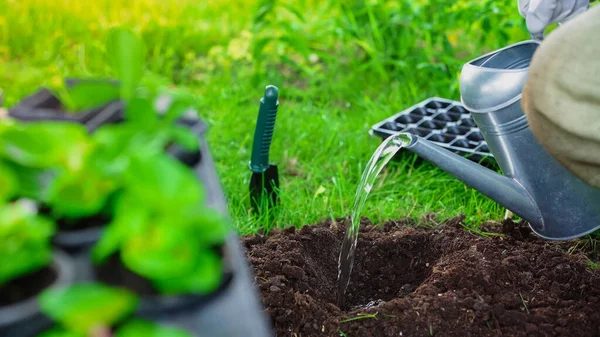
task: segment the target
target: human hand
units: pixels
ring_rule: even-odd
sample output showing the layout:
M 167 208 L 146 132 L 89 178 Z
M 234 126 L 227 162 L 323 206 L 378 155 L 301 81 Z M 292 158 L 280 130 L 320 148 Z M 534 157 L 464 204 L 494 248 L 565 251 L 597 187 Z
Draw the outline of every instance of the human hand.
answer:
M 588 9 L 590 5 L 590 0 L 518 0 L 519 13 L 526 19 L 527 27 L 533 39 L 541 40 L 544 36 L 544 31 L 548 25 L 555 23 L 563 23 Z

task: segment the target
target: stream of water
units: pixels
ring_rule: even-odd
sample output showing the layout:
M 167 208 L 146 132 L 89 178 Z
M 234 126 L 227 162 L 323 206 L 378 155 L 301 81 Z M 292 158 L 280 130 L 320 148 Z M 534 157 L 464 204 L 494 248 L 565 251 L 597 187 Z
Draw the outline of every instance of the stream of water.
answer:
M 384 167 L 394 156 L 400 149 L 410 144 L 411 139 L 411 135 L 406 133 L 401 133 L 389 137 L 377 148 L 366 166 L 364 170 L 355 195 L 354 204 L 351 213 L 351 222 L 342 245 L 339 257 L 338 266 L 338 305 L 342 307 L 346 289 L 349 283 L 354 260 L 355 252 L 359 233 L 360 221 L 360 214 L 365 204 L 367 198 L 377 177 Z

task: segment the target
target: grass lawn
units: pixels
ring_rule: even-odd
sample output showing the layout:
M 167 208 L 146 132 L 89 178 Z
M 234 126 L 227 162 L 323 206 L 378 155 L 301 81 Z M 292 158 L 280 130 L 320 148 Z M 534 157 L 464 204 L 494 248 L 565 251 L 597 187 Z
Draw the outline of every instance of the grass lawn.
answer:
M 437 96 L 459 100 L 458 77 L 462 64 L 484 53 L 529 38 L 524 22 L 519 15 L 516 0 L 397 0 L 391 1 L 361 0 L 210 1 L 110 0 L 0 0 L 0 86 L 5 96 L 5 107 L 9 107 L 41 86 L 50 85 L 68 76 L 111 76 L 103 55 L 104 36 L 111 27 L 125 23 L 142 33 L 148 48 L 148 72 L 153 80 L 169 82 L 197 94 L 199 111 L 210 127 L 209 141 L 236 226 L 242 234 L 265 228 L 310 224 L 327 218 L 349 215 L 356 187 L 364 166 L 381 140 L 367 135 L 371 124 L 428 97 Z M 376 222 L 407 216 L 419 217 L 434 211 L 438 219 L 461 214 L 474 226 L 487 219 L 500 219 L 505 210 L 431 164 L 413 165 L 415 156 L 410 155 L 390 165 L 368 199 L 364 214 Z M 268 83 L 280 88 L 280 105 L 270 160 L 279 165 L 283 208 L 266 218 L 251 217 L 247 195 L 250 174 L 248 166 L 259 101 Z

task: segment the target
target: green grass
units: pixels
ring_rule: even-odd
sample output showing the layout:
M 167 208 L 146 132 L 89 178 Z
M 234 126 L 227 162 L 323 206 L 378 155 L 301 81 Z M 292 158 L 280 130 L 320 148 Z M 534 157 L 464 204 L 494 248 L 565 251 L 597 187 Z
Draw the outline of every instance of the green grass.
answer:
M 451 1 L 427 0 L 362 1 L 356 0 L 216 1 L 96 0 L 85 5 L 77 0 L 0 0 L 0 87 L 5 93 L 5 106 L 9 107 L 41 86 L 50 85 L 65 76 L 111 76 L 102 49 L 106 32 L 115 25 L 125 24 L 142 33 L 149 48 L 148 72 L 157 78 L 190 90 L 198 95 L 198 109 L 210 127 L 208 139 L 236 226 L 241 233 L 251 233 L 263 228 L 299 226 L 349 214 L 357 184 L 363 168 L 380 141 L 368 135 L 370 125 L 431 95 L 459 99 L 458 76 L 463 63 L 484 53 L 529 38 L 514 0 Z M 475 227 L 483 220 L 501 218 L 504 209 L 430 164 L 414 165 L 415 156 L 409 155 L 389 166 L 367 202 L 364 214 L 376 222 L 408 216 L 418 218 L 427 213 L 437 213 L 437 220 L 465 213 L 469 225 Z M 258 218 L 251 216 L 247 195 L 249 176 L 248 165 L 259 100 L 267 84 L 274 84 L 280 88 L 280 104 L 271 156 L 280 169 L 282 207 L 274 213 Z

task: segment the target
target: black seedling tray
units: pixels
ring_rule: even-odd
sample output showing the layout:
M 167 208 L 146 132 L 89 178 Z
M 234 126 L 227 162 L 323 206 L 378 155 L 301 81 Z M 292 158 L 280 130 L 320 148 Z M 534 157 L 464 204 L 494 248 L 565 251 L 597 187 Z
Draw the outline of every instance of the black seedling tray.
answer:
M 122 118 L 123 108 L 121 101 L 113 101 L 100 106 L 75 113 L 66 113 L 60 110 L 62 104 L 59 98 L 50 90 L 46 88 L 41 88 L 36 92 L 20 101 L 17 105 L 9 109 L 9 116 L 20 121 L 64 121 L 85 124 L 91 132 L 101 124 L 107 121 L 107 116 Z M 66 87 L 72 87 L 82 82 L 107 82 L 116 86 L 118 82 L 112 80 L 96 79 L 87 80 L 73 79 L 66 79 Z
M 245 250 L 236 231 L 232 228 L 226 242 L 220 249 L 223 256 L 224 275 L 222 284 L 214 293 L 203 296 L 171 296 L 149 295 L 141 296 L 139 308 L 134 315 L 168 326 L 182 328 L 195 337 L 218 336 L 271 337 L 271 322 L 260 300 L 260 294 L 253 281 L 253 273 L 245 255 Z M 227 203 L 206 138 L 208 127 L 195 111 L 183 117 L 176 122 L 189 128 L 197 135 L 201 147 L 196 154 L 174 145 L 169 147 L 167 153 L 187 164 L 204 185 L 206 204 L 228 218 Z M 54 243 L 58 253 L 55 263 L 63 274 L 68 274 L 63 283 L 101 281 L 88 257 L 90 247 L 98 238 L 100 231 L 82 237 L 65 239 Z M 40 312 L 36 297 L 20 306 L 12 306 L 0 312 L 0 337 L 34 337 L 52 326 L 52 320 Z M 123 118 L 122 110 L 115 109 L 94 118 L 94 129 L 105 124 L 122 122 Z
M 460 102 L 437 97 L 431 97 L 372 126 L 370 134 L 385 139 L 392 135 L 405 132 L 419 136 L 449 150 L 466 157 L 476 162 L 481 162 L 494 158 L 471 115 Z

